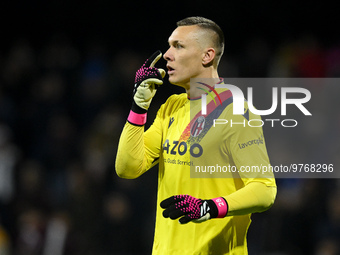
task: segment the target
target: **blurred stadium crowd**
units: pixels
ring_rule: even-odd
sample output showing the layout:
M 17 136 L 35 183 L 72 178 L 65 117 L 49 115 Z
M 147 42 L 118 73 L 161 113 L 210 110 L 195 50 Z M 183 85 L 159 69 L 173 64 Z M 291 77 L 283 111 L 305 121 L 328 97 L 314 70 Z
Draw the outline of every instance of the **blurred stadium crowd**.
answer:
M 153 236 L 157 183 L 157 168 L 152 169 L 137 180 L 124 180 L 117 177 L 114 170 L 114 164 L 118 140 L 132 101 L 131 94 L 135 72 L 152 52 L 129 47 L 115 51 L 104 42 L 93 40 L 80 48 L 68 34 L 56 33 L 42 45 L 36 46 L 29 38 L 21 37 L 13 40 L 7 48 L 0 50 L 0 255 L 64 255 L 145 254 L 150 254 Z M 253 215 L 254 220 L 250 228 L 248 241 L 250 254 L 286 255 L 297 254 L 331 255 L 340 254 L 340 182 L 336 179 L 278 179 L 278 197 L 273 207 L 265 213 Z M 237 55 L 227 51 L 220 65 L 220 77 L 340 77 L 340 44 L 323 46 L 313 34 L 305 34 L 272 47 L 265 38 L 255 37 L 247 42 Z M 303 154 L 311 158 L 317 156 L 327 162 L 338 162 L 340 117 L 337 105 L 325 118 L 323 122 L 337 124 L 331 128 L 313 126 L 313 130 L 306 131 L 310 136 L 306 138 L 294 137 L 299 140 Z M 274 162 L 289 161 L 290 156 L 298 160 L 295 149 L 289 148 L 290 144 L 286 142 L 286 149 L 278 149 L 265 130 L 269 155 Z M 170 94 L 183 92 L 166 82 L 156 95 L 149 114 L 149 120 L 153 119 L 159 106 Z M 327 146 L 315 148 L 308 143 L 310 137 L 318 138 L 327 140 Z M 319 87 L 312 87 L 312 96 L 324 92 Z M 282 142 L 291 138 L 281 137 Z M 164 60 L 159 63 L 164 66 Z

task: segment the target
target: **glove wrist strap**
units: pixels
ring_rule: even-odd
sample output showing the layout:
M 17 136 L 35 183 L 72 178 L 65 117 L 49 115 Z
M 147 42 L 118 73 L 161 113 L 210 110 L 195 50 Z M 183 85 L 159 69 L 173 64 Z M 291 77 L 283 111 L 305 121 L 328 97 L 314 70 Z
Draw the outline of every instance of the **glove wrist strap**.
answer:
M 218 212 L 216 218 L 223 218 L 227 215 L 228 209 L 228 205 L 226 201 L 223 197 L 220 197 L 216 198 L 212 199 L 212 200 L 215 204 L 217 208 Z
M 141 126 L 145 125 L 147 118 L 147 113 L 143 113 L 139 114 L 140 113 L 135 113 L 135 112 L 131 110 L 127 119 L 128 122 L 134 125 Z

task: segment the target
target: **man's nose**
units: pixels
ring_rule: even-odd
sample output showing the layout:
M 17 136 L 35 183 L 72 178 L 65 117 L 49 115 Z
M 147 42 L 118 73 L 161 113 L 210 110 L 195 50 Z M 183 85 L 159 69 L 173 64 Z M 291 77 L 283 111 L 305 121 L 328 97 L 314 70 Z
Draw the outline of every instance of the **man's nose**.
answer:
M 165 53 L 163 56 L 163 58 L 167 61 L 168 61 L 172 60 L 171 56 L 170 52 L 171 54 L 170 49 L 170 47 Z

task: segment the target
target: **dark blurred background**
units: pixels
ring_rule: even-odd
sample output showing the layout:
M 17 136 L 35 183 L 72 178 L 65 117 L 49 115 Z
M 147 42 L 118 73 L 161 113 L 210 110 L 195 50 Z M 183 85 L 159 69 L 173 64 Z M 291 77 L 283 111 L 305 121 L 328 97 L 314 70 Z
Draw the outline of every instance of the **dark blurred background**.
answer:
M 150 254 L 153 238 L 157 185 L 157 167 L 135 180 L 123 180 L 116 176 L 114 166 L 118 140 L 132 102 L 131 94 L 135 72 L 156 49 L 167 51 L 167 40 L 179 20 L 188 16 L 198 15 L 213 19 L 225 32 L 226 48 L 219 72 L 221 77 L 340 77 L 340 42 L 338 9 L 325 1 L 316 4 L 305 1 L 285 1 L 279 2 L 266 0 L 244 1 L 197 1 L 189 3 L 178 1 L 33 1 L 1 2 L 0 79 L 0 254 L 30 255 L 107 254 Z M 339 254 L 340 224 L 340 182 L 335 179 L 277 179 L 278 195 L 275 205 L 266 213 L 254 214 L 248 237 L 249 254 L 291 255 L 302 254 L 328 255 Z M 338 164 L 340 119 L 336 90 L 329 90 L 315 86 L 311 90 L 313 99 L 323 93 L 333 96 L 334 101 L 316 100 L 313 109 L 329 113 L 322 118 L 323 125 L 313 123 L 306 130 L 292 131 L 282 134 L 265 129 L 269 155 L 273 163 L 307 163 L 311 159 Z M 182 90 L 165 82 L 157 93 L 149 113 L 149 126 L 159 106 L 173 93 L 182 93 Z M 164 67 L 165 61 L 161 60 L 158 65 Z

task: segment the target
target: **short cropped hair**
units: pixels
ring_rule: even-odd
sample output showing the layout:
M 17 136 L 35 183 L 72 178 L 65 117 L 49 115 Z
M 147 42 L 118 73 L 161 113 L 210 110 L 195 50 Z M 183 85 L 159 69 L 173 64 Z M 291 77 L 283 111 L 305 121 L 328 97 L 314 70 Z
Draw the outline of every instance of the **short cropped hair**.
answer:
M 220 27 L 213 21 L 203 17 L 196 16 L 192 17 L 188 17 L 179 21 L 176 23 L 178 27 L 181 26 L 185 26 L 196 25 L 200 27 L 201 28 L 209 30 L 214 32 L 216 36 L 213 36 L 212 39 L 216 49 L 216 63 L 218 64 L 221 57 L 223 55 L 225 42 L 224 38 L 224 34 Z

